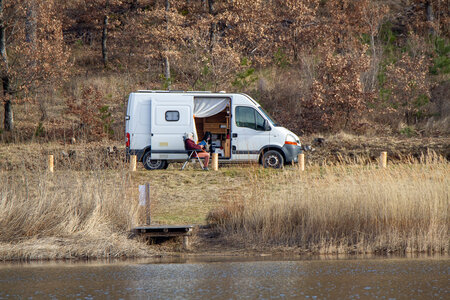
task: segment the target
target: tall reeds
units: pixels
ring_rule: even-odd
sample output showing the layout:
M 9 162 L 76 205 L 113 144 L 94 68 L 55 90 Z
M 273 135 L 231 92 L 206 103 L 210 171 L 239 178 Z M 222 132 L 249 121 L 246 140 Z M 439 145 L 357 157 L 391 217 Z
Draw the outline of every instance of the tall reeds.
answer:
M 141 250 L 133 241 L 127 240 L 127 232 L 136 220 L 138 208 L 137 203 L 130 198 L 131 179 L 127 171 L 116 172 L 94 171 L 79 172 L 71 171 L 58 171 L 51 173 L 45 170 L 34 172 L 25 170 L 21 172 L 0 172 L 0 259 L 35 258 L 109 257 L 134 256 Z
M 296 167 L 287 167 L 283 170 L 265 169 L 257 165 L 225 168 L 216 172 L 180 173 L 173 168 L 158 172 L 138 172 L 132 176 L 127 165 L 121 158 L 100 153 L 86 158 L 87 149 L 77 148 L 75 157 L 56 156 L 55 173 L 50 173 L 45 166 L 47 150 L 28 148 L 30 157 L 21 149 L 23 161 L 11 159 L 0 172 L 0 259 L 50 258 L 146 256 L 153 250 L 127 238 L 128 230 L 139 223 L 137 185 L 150 180 L 156 185 L 154 212 L 164 214 L 164 220 L 175 220 L 180 223 L 202 219 L 209 207 L 217 207 L 208 215 L 208 220 L 230 246 L 257 248 L 295 247 L 301 251 L 319 253 L 449 252 L 449 221 L 450 167 L 447 161 L 431 153 L 418 159 L 410 158 L 409 163 L 389 164 L 387 169 L 380 169 L 377 164 L 361 158 L 328 165 L 308 164 L 305 172 L 299 172 Z M 207 197 L 200 193 L 206 189 L 215 196 Z M 194 200 L 192 194 L 201 195 Z
M 310 166 L 308 171 L 300 174 L 291 170 L 283 173 L 267 173 L 252 176 L 250 187 L 247 193 L 231 202 L 226 207 L 213 211 L 209 216 L 209 220 L 228 241 L 238 243 L 247 247 L 295 246 L 307 252 L 322 253 L 424 252 L 449 252 L 449 209 L 450 169 L 447 161 L 436 157 L 423 157 L 421 165 L 417 163 L 391 165 L 388 169 L 380 169 L 375 165 L 358 165 Z

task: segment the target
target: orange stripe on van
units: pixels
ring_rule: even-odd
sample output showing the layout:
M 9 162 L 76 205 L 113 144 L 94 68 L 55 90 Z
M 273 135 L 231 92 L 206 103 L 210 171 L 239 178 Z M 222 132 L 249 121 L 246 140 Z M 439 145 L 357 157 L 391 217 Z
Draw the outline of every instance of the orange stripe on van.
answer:
M 295 142 L 285 141 L 285 144 L 296 145 L 298 144 Z

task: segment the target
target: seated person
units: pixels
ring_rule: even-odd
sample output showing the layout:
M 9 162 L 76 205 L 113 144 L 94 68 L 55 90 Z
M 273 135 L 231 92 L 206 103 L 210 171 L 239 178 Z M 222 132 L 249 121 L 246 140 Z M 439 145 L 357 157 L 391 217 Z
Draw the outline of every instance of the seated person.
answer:
M 202 146 L 196 144 L 194 140 L 193 139 L 193 133 L 187 133 L 185 137 L 185 146 L 186 150 L 202 150 L 201 152 L 197 152 L 196 155 L 201 158 L 204 158 L 204 164 L 206 171 L 208 168 L 208 166 L 210 155 L 208 152 L 204 151 Z

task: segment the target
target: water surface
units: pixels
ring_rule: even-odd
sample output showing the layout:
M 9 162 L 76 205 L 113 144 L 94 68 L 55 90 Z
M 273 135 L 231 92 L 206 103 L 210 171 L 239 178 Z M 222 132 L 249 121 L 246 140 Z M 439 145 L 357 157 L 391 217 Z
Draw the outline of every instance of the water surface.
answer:
M 60 263 L 6 264 L 0 265 L 0 299 L 60 299 L 64 298 L 85 299 L 240 299 L 366 299 L 370 298 L 389 299 L 450 299 L 449 289 L 450 285 L 450 259 L 446 258 L 413 259 L 409 258 L 385 259 L 297 260 L 275 260 L 269 257 L 263 260 L 218 258 L 202 261 L 183 260 L 155 262 L 130 261 L 117 263 Z

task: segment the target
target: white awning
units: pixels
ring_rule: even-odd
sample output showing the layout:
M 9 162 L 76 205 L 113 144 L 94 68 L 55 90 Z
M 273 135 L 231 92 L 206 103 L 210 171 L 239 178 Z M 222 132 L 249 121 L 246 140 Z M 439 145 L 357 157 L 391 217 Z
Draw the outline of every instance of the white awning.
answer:
M 194 116 L 197 118 L 203 118 L 212 116 L 217 114 L 224 110 L 229 103 L 230 99 L 228 98 L 205 98 L 195 97 L 194 100 Z

